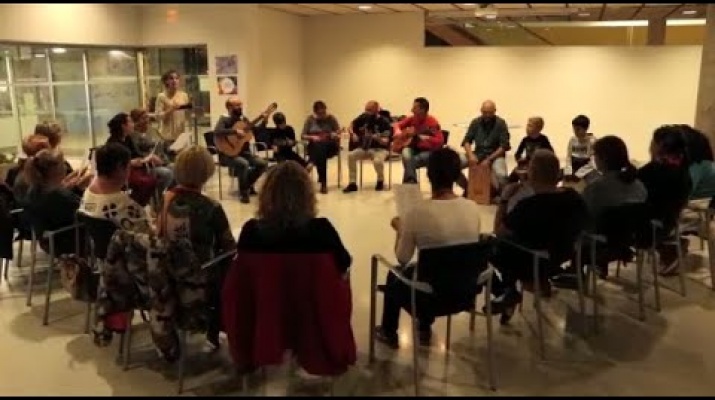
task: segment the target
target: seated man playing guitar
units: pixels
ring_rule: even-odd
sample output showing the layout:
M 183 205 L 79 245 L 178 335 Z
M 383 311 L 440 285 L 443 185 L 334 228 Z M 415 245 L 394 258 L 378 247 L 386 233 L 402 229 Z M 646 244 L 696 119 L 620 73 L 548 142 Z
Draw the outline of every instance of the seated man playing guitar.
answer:
M 444 145 L 444 137 L 439 123 L 436 118 L 428 114 L 429 108 L 429 102 L 426 98 L 420 97 L 414 100 L 412 111 L 413 115 L 405 119 L 398 123 L 397 127 L 400 132 L 395 134 L 392 146 L 392 150 L 396 152 L 401 152 L 404 169 L 403 183 L 417 183 L 417 169 L 427 165 L 431 152 L 440 148 Z
M 377 175 L 376 191 L 382 191 L 384 188 L 384 163 L 388 155 L 388 148 L 392 131 L 390 121 L 379 113 L 380 109 L 379 105 L 377 101 L 369 101 L 365 107 L 365 112 L 356 118 L 351 125 L 351 139 L 349 145 L 348 165 L 349 167 L 349 185 L 344 189 L 344 193 L 356 192 L 358 188 L 356 183 L 357 177 L 357 161 L 362 159 L 371 158 Z
M 221 116 L 214 128 L 214 139 L 219 152 L 220 164 L 229 166 L 234 176 L 238 176 L 240 197 L 240 201 L 246 204 L 250 202 L 249 195 L 256 194 L 253 185 L 267 168 L 268 162 L 251 153 L 249 140 L 246 140 L 241 149 L 235 149 L 236 156 L 226 153 L 232 149 L 226 149 L 222 143 L 226 143 L 230 148 L 229 137 L 234 136 L 231 141 L 241 138 L 247 133 L 237 131 L 233 126 L 240 121 L 247 121 L 247 118 L 243 115 L 242 102 L 238 97 L 231 97 L 226 102 L 227 115 Z M 269 113 L 262 114 L 250 125 L 260 124 L 254 129 L 259 129 L 266 125 Z

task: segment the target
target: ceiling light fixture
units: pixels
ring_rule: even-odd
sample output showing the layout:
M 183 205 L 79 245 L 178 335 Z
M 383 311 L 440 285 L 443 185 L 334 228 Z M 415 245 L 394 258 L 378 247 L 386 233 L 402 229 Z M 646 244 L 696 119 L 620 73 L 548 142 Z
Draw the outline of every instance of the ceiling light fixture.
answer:
M 67 50 L 64 48 L 53 48 L 51 49 L 54 54 L 62 54 L 66 53 Z
M 360 5 L 359 4 L 358 9 L 363 11 L 372 9 L 372 6 L 370 5 Z
M 464 24 L 464 27 L 468 29 L 471 29 L 475 27 L 475 25 L 471 23 L 468 22 Z
M 684 15 L 693 15 L 697 14 L 697 11 L 695 10 L 685 10 L 681 13 Z
M 497 18 L 497 15 L 495 14 L 487 14 L 489 15 L 485 15 L 484 18 L 488 19 L 493 20 Z
M 586 12 L 581 12 L 577 14 L 580 17 L 589 17 L 590 15 L 590 13 Z
M 460 5 L 468 7 L 472 7 L 476 6 L 476 3 L 463 3 Z

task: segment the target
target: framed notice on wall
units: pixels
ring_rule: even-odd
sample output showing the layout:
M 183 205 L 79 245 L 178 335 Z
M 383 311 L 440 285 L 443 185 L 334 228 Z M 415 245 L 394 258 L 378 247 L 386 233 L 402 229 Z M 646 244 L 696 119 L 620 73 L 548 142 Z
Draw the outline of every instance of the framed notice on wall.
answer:
M 217 77 L 217 82 L 219 95 L 234 95 L 238 94 L 237 77 L 235 76 L 226 76 L 222 77 Z
M 216 56 L 215 58 L 216 76 L 229 75 L 238 75 L 238 68 L 237 55 L 227 55 L 225 56 Z

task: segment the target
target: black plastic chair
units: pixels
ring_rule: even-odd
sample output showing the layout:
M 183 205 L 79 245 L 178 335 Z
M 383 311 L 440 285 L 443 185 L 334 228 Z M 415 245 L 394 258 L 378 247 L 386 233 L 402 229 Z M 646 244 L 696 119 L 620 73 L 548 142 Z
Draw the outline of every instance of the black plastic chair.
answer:
M 419 397 L 420 389 L 419 384 L 421 372 L 418 363 L 418 325 L 415 316 L 428 315 L 435 317 L 447 317 L 446 349 L 449 350 L 451 338 L 451 317 L 462 312 L 470 313 L 470 331 L 474 330 L 476 315 L 484 315 L 487 321 L 487 336 L 489 385 L 492 390 L 496 390 L 493 363 L 491 296 L 492 279 L 494 270 L 488 263 L 492 247 L 489 241 L 482 241 L 458 245 L 420 250 L 412 276 L 408 278 L 381 255 L 373 255 L 371 261 L 371 291 L 369 337 L 369 363 L 375 362 L 376 295 L 379 288 L 377 284 L 377 275 L 378 265 L 382 264 L 403 283 L 411 289 L 411 304 L 407 311 L 413 316 L 413 359 L 415 394 Z M 485 296 L 486 314 L 477 313 L 476 296 L 482 291 L 482 287 L 486 287 Z

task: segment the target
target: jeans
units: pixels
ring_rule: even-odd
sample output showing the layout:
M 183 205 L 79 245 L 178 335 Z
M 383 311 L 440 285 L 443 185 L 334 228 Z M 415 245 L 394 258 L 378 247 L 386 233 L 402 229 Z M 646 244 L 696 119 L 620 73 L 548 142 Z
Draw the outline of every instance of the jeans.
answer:
M 267 168 L 268 164 L 266 161 L 259 157 L 249 153 L 244 153 L 239 156 L 234 158 L 225 157 L 221 159 L 221 163 L 229 167 L 238 178 L 239 186 L 241 192 L 248 192 L 249 190 Z
M 351 151 L 348 156 L 349 178 L 349 183 L 356 183 L 357 179 L 357 164 L 358 160 L 363 160 L 369 158 L 373 160 L 373 164 L 377 175 L 377 182 L 384 182 L 384 164 L 388 154 L 387 150 L 378 148 L 374 148 L 367 150 L 360 148 Z
M 403 179 L 403 183 L 417 183 L 417 168 L 426 167 L 431 153 L 430 151 L 415 150 L 411 148 L 405 148 L 402 152 L 402 159 L 404 170 Z
M 504 156 L 502 156 L 494 160 L 491 165 L 492 181 L 492 185 L 495 189 L 498 194 L 504 186 L 508 181 L 508 173 L 507 169 L 506 160 Z M 466 154 L 460 154 L 461 167 L 464 169 L 468 167 L 468 160 Z
M 322 184 L 327 184 L 327 160 L 333 156 L 337 155 L 338 151 L 336 151 L 337 144 L 332 141 L 317 141 L 309 143 L 308 147 L 308 152 L 310 160 L 316 167 L 318 178 L 318 182 Z
M 157 166 L 152 168 L 152 174 L 157 180 L 157 188 L 160 194 L 174 185 L 174 176 L 172 168 L 165 166 Z
M 386 286 L 384 290 L 383 312 L 381 326 L 384 333 L 391 336 L 396 335 L 399 325 L 399 318 L 400 310 L 403 308 L 411 312 L 411 289 L 390 272 L 387 277 Z M 433 324 L 436 317 L 420 312 L 418 324 L 420 332 L 430 332 L 432 323 Z M 416 296 L 417 309 L 420 310 L 420 303 L 424 304 L 427 299 L 427 294 L 417 291 Z M 401 271 L 406 278 L 411 279 L 414 271 L 414 266 L 409 265 Z

